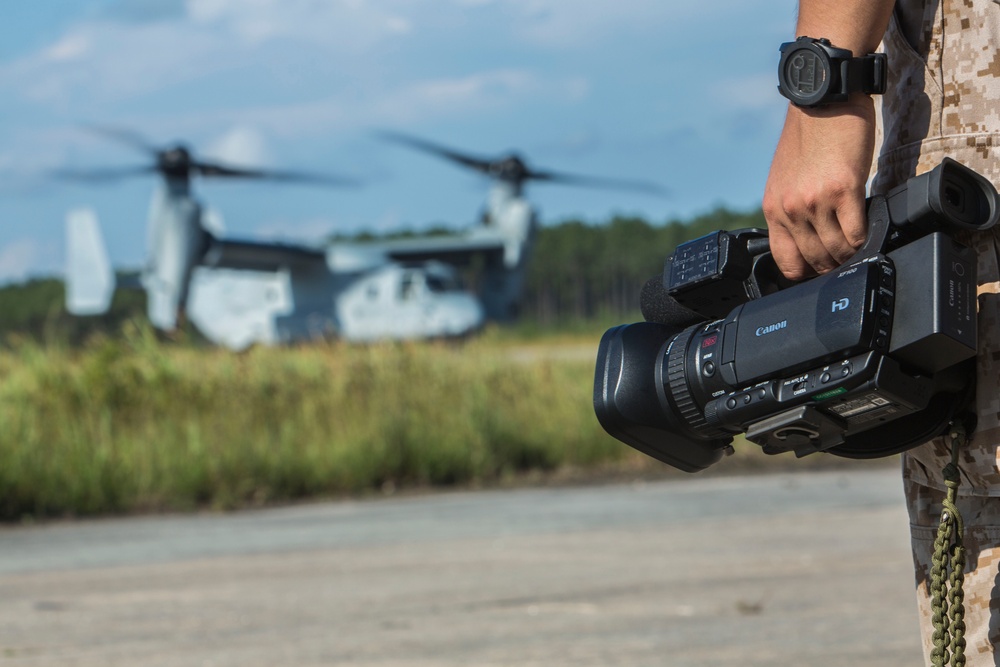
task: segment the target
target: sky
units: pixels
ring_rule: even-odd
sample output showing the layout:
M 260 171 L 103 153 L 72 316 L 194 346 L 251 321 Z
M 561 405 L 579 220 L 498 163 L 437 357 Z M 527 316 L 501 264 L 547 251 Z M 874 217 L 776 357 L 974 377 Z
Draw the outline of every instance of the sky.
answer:
M 744 211 L 758 206 L 786 106 L 775 87 L 779 44 L 794 37 L 795 0 L 227 0 L 40 0 L 8 3 L 0 26 L 0 283 L 62 274 L 65 213 L 76 206 L 92 206 L 100 219 L 112 261 L 121 268 L 138 268 L 144 259 L 148 202 L 156 181 L 148 176 L 97 186 L 54 181 L 52 170 L 142 165 L 144 155 L 86 129 L 95 125 L 127 129 L 160 146 L 183 140 L 200 156 L 240 165 L 302 170 L 357 179 L 359 187 L 337 188 L 239 182 L 197 181 L 198 197 L 219 214 L 229 236 L 316 242 L 333 233 L 380 232 L 441 226 L 460 229 L 477 218 L 487 191 L 487 181 L 448 162 L 379 139 L 379 131 L 404 132 L 486 158 L 517 151 L 531 167 L 591 176 L 654 181 L 668 192 L 658 196 L 632 191 L 529 184 L 528 193 L 544 225 L 575 218 L 598 224 L 616 215 L 639 215 L 654 223 L 690 218 L 721 205 Z

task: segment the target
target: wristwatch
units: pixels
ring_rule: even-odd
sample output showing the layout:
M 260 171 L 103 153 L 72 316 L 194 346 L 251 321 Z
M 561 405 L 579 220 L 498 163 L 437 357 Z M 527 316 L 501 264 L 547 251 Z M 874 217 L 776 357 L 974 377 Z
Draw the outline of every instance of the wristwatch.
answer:
M 886 55 L 878 52 L 854 58 L 852 51 L 832 46 L 828 39 L 803 37 L 781 45 L 778 77 L 780 93 L 794 104 L 801 107 L 814 107 L 847 101 L 851 93 L 882 94 L 886 88 Z

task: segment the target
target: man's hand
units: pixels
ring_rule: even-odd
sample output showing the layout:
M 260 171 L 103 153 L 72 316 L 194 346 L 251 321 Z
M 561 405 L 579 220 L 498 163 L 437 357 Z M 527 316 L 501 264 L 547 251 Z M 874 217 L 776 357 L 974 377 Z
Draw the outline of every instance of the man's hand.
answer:
M 850 257 L 864 241 L 866 233 L 865 190 L 873 155 L 875 132 L 874 102 L 866 95 L 854 95 L 848 103 L 815 109 L 802 109 L 790 105 L 765 188 L 763 211 L 768 224 L 771 250 L 778 267 L 787 278 L 797 280 L 831 270 Z

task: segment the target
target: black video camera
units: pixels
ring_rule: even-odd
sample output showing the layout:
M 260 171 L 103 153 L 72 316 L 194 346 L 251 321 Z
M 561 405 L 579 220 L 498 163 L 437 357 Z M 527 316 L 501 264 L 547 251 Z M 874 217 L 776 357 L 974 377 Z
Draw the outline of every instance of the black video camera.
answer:
M 768 453 L 794 452 L 798 457 L 822 451 L 849 458 L 876 458 L 898 453 L 938 436 L 970 402 L 975 382 L 976 326 L 976 259 L 974 251 L 951 238 L 955 230 L 981 231 L 992 227 L 1000 217 L 1000 198 L 991 182 L 947 157 L 940 165 L 889 192 L 867 199 L 868 237 L 850 261 L 824 275 L 794 285 L 785 280 L 775 266 L 764 230 L 719 231 L 681 245 L 667 260 L 663 273 L 642 289 L 644 321 L 608 329 L 599 344 L 593 401 L 598 419 L 608 434 L 653 457 L 688 472 L 703 470 L 732 450 L 732 439 L 742 433 Z

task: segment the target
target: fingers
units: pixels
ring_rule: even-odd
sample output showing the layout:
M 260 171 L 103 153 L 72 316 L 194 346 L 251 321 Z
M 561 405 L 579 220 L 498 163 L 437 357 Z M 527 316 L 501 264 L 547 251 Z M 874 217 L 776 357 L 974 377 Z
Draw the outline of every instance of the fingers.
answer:
M 852 193 L 847 196 L 841 201 L 837 210 L 837 218 L 840 229 L 851 249 L 844 251 L 847 255 L 844 260 L 848 259 L 854 252 L 863 245 L 867 235 L 867 215 L 865 205 L 865 192 L 864 187 L 860 186 Z
M 784 226 L 769 222 L 769 243 L 772 256 L 778 268 L 785 277 L 795 281 L 800 280 L 816 275 L 815 271 L 801 253 L 794 239 Z
M 872 161 L 875 132 L 874 106 L 869 96 L 859 95 L 843 108 L 816 111 L 789 107 L 765 188 L 763 207 L 771 237 L 772 256 L 786 278 L 798 280 L 829 271 L 847 261 L 864 242 L 866 231 L 865 186 Z
M 772 254 L 778 267 L 787 278 L 797 280 L 828 272 L 851 258 L 865 240 L 866 224 L 863 189 L 842 190 L 836 194 L 811 197 L 788 196 L 780 206 L 766 196 L 764 212 L 770 231 Z

